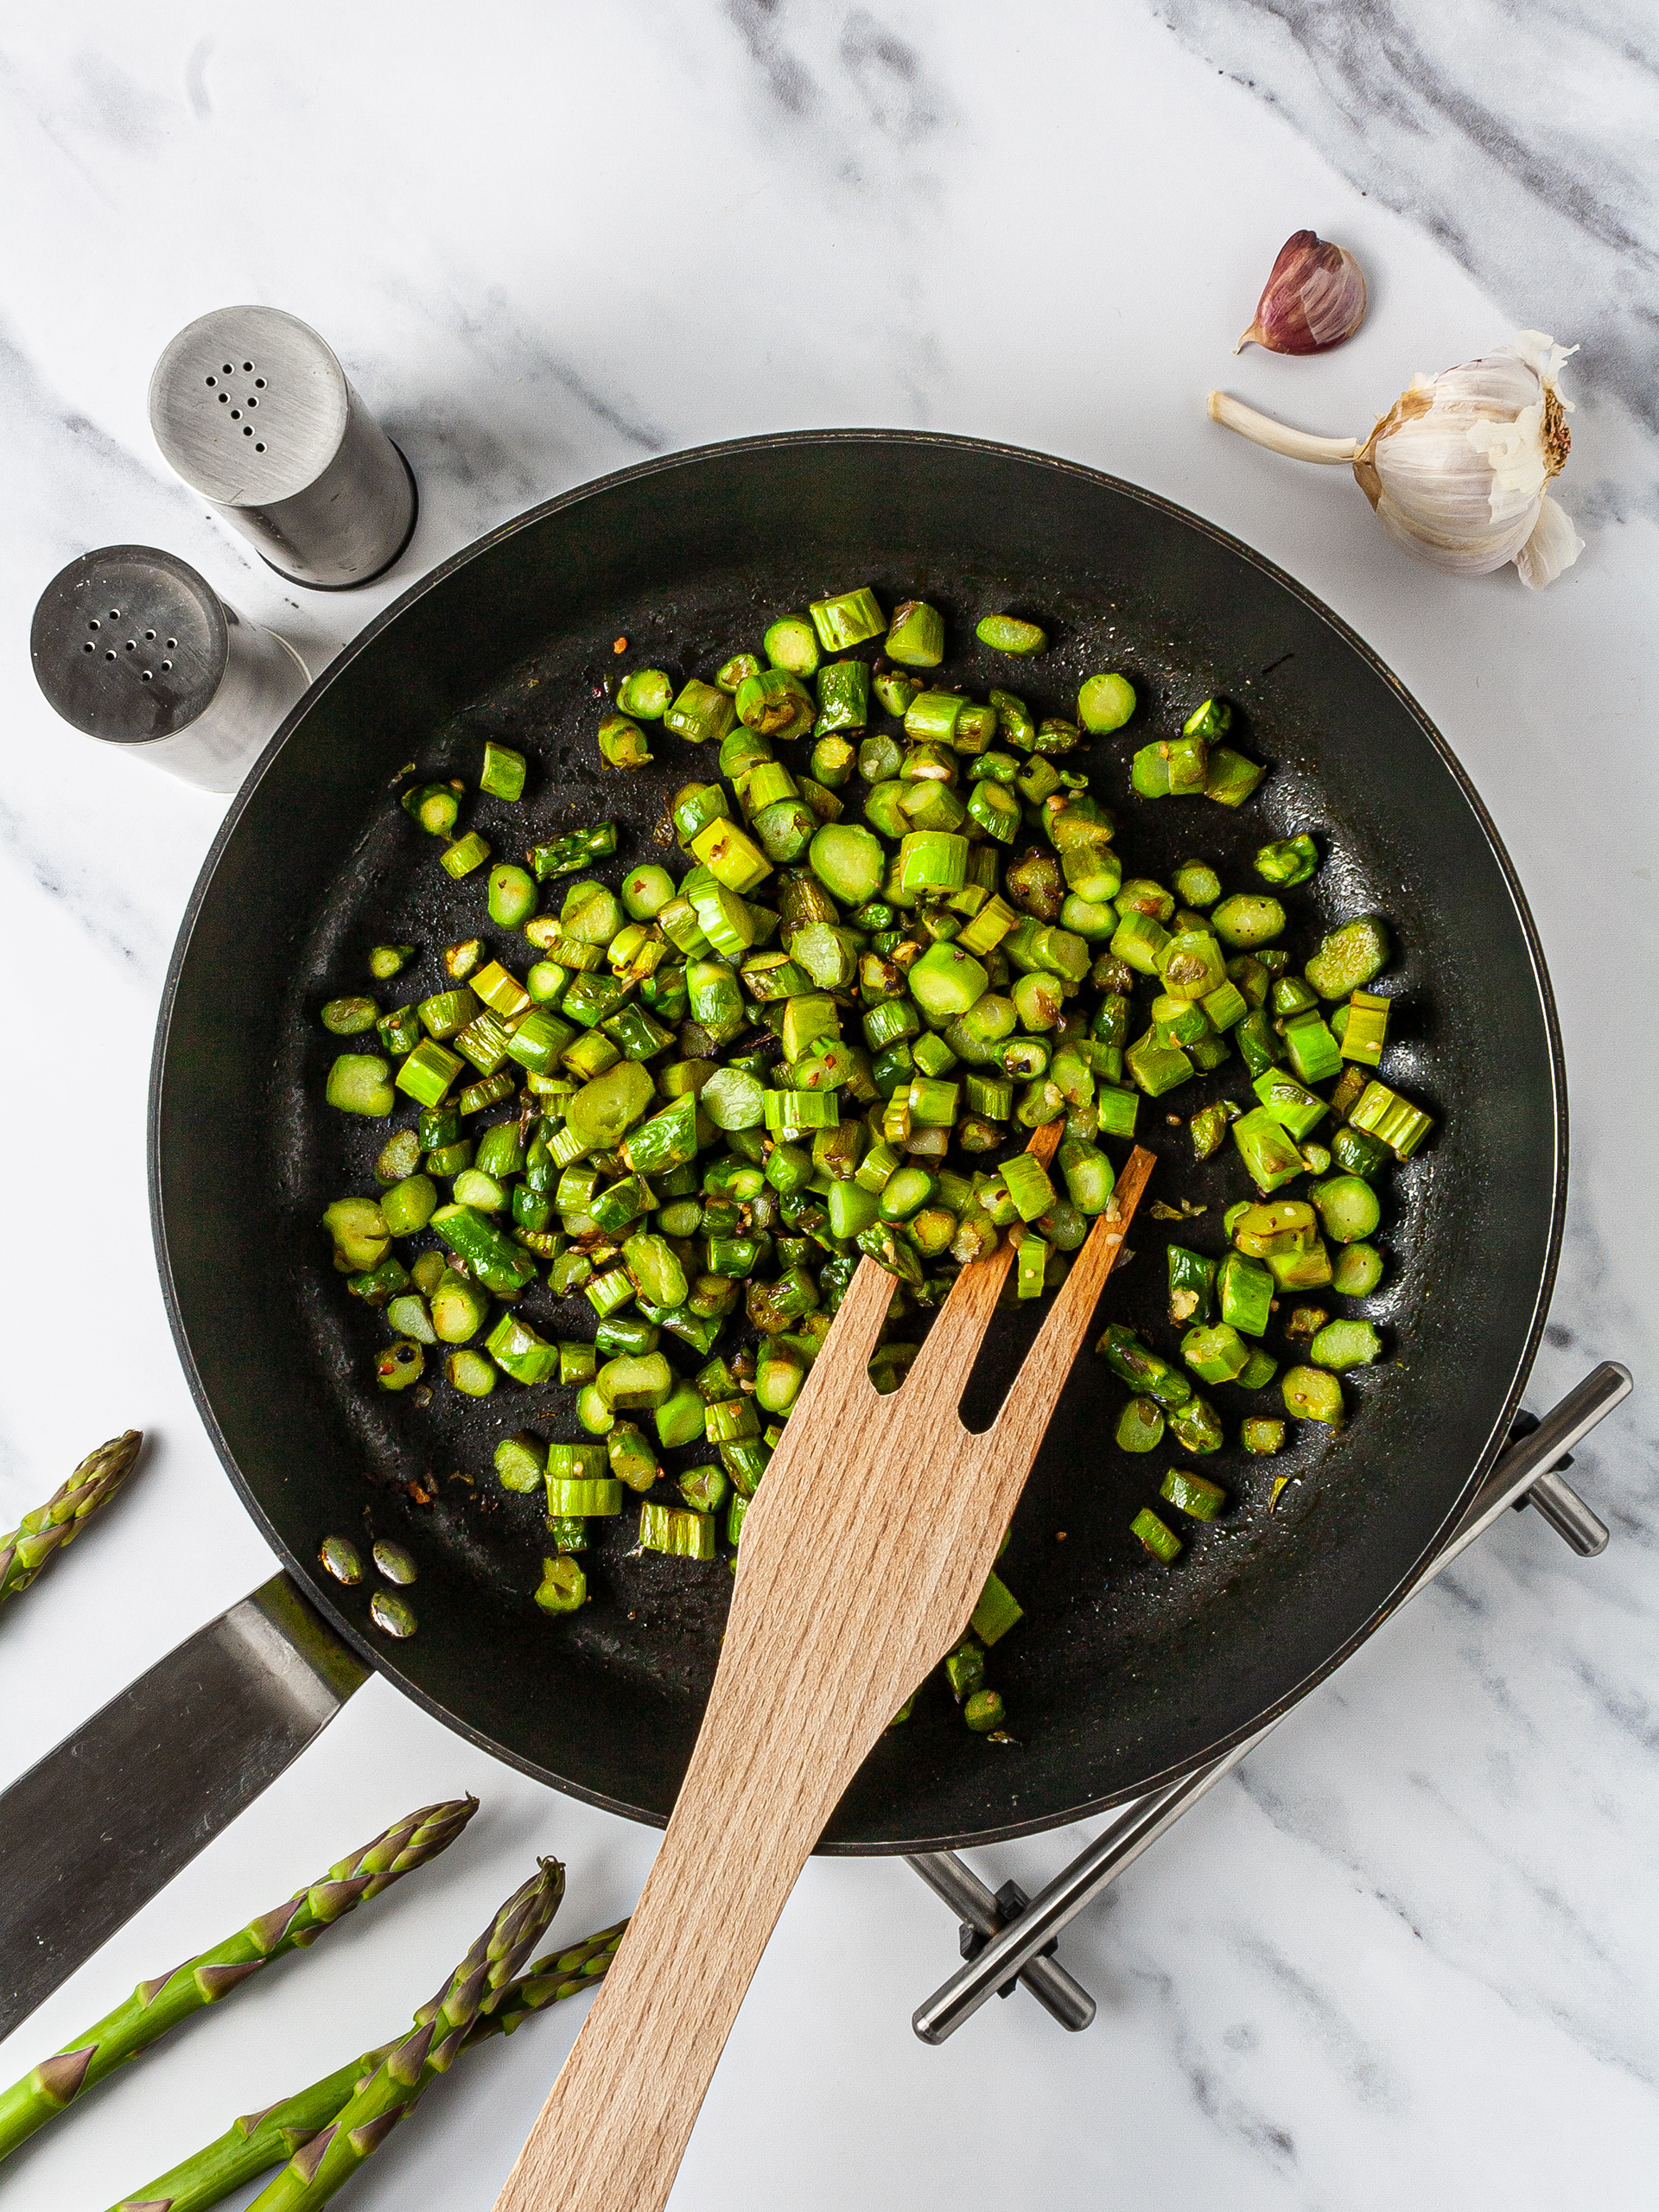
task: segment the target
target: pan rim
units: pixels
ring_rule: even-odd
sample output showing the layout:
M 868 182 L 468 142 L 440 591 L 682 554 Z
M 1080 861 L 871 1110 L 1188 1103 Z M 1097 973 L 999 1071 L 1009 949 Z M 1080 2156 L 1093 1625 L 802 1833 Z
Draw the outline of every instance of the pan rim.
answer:
M 998 1844 L 1096 1816 L 1194 1772 L 1275 1722 L 1345 1662 L 1394 1610 L 1447 1537 L 1503 1447 L 1536 1357 L 1557 1277 L 1564 1228 L 1568 1169 L 1568 1119 L 1565 1060 L 1556 1004 L 1537 928 L 1517 872 L 1487 807 L 1452 747 L 1400 678 L 1343 618 L 1281 566 L 1218 525 L 1154 492 L 1087 464 L 1003 442 L 947 431 L 850 427 L 765 433 L 674 450 L 587 480 L 498 524 L 417 579 L 346 645 L 289 710 L 235 795 L 209 849 L 182 914 L 160 1000 L 148 1092 L 146 1158 L 151 1227 L 165 1311 L 186 1380 L 209 1438 L 244 1507 L 307 1599 L 356 1658 L 464 1739 L 566 1796 L 643 1824 L 664 1827 L 665 1816 L 555 1774 L 466 1721 L 414 1681 L 339 1611 L 308 1562 L 285 1543 L 242 1471 L 219 1425 L 194 1357 L 171 1262 L 162 1188 L 160 1133 L 170 1029 L 184 968 L 218 866 L 270 766 L 324 692 L 408 609 L 457 573 L 520 532 L 623 486 L 717 459 L 787 449 L 861 445 L 935 448 L 1019 461 L 1110 490 L 1195 531 L 1277 585 L 1325 626 L 1385 685 L 1430 744 L 1461 792 L 1497 866 L 1520 926 L 1546 1027 L 1554 1136 L 1548 1243 L 1520 1357 L 1499 1415 L 1465 1482 L 1417 1559 L 1349 1637 L 1251 1720 L 1122 1791 L 1031 1818 L 925 1838 L 822 1840 L 816 1848 L 827 1856 L 887 1856 Z

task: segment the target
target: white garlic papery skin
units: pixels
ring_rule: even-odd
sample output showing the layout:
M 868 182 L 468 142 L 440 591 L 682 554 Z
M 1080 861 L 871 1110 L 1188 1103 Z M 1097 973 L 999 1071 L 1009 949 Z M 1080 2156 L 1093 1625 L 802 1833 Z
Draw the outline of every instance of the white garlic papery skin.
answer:
M 1217 391 L 1208 396 L 1211 418 L 1277 452 L 1316 463 L 1348 463 L 1389 535 L 1415 557 L 1444 572 L 1470 575 L 1489 573 L 1512 559 L 1524 584 L 1540 589 L 1575 561 L 1584 546 L 1567 514 L 1548 494 L 1548 485 L 1564 466 L 1570 443 L 1558 372 L 1571 351 L 1541 333 L 1526 331 L 1506 347 L 1430 378 L 1419 375 L 1363 441 L 1313 436 L 1281 424 Z
M 1387 532 L 1418 558 L 1449 574 L 1484 575 L 1514 559 L 1524 582 L 1540 588 L 1578 557 L 1583 545 L 1563 512 L 1547 495 L 1547 486 L 1564 465 L 1570 442 L 1557 377 L 1568 352 L 1541 334 L 1523 331 L 1510 346 L 1430 378 L 1419 376 L 1377 424 L 1354 461 L 1355 474 Z

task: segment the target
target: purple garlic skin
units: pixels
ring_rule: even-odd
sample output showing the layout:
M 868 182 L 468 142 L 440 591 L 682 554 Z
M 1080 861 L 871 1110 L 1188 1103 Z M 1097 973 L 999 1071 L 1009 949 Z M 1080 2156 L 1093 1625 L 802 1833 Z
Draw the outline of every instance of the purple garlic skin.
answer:
M 1255 320 L 1236 345 L 1236 353 L 1251 341 L 1276 353 L 1298 356 L 1321 353 L 1341 343 L 1358 328 L 1366 309 L 1366 283 L 1356 258 L 1344 248 L 1319 238 L 1312 229 L 1294 232 L 1280 251 L 1257 305 Z

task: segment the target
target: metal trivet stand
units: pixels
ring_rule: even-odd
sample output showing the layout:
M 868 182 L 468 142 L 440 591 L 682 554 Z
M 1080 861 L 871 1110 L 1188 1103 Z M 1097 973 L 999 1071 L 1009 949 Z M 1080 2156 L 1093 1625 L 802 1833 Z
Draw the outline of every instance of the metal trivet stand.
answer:
M 961 1920 L 961 1950 L 966 1963 L 912 2014 L 913 2031 L 925 2043 L 941 2044 L 994 1993 L 1006 1997 L 1021 1985 L 1068 2031 L 1084 2030 L 1096 2016 L 1096 2002 L 1056 1957 L 1058 1934 L 1223 1777 L 1243 1761 L 1278 1725 L 1277 1719 L 1206 1766 L 1135 1802 L 1033 1899 L 1014 1881 L 993 1894 L 956 1852 L 913 1854 L 908 1863 Z M 1449 1540 L 1405 1594 L 1416 1594 L 1509 1508 L 1533 1507 L 1572 1548 L 1584 1557 L 1597 1556 L 1609 1541 L 1609 1530 L 1560 1476 L 1572 1450 L 1633 1388 L 1629 1370 L 1611 1362 L 1600 1364 L 1540 1421 L 1523 1411 L 1510 1427 L 1510 1443 Z

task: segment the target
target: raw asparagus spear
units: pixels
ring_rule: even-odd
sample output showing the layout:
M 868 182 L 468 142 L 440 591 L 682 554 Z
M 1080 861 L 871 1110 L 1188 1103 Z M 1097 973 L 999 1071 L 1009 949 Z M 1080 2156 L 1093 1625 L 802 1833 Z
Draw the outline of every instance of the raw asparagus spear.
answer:
M 572 1946 L 533 1962 L 524 1974 L 487 1999 L 462 2047 L 468 2050 L 497 2033 L 511 2035 L 527 2018 L 595 1985 L 609 1968 L 627 1926 L 626 1919 L 578 1941 Z
M 111 2209 L 111 2212 L 203 2212 L 270 2168 L 289 2160 L 340 2113 L 347 2101 L 397 2047 L 396 2041 L 371 2051 L 264 2113 L 239 2117 L 222 2136 Z M 462 2043 L 465 2051 L 499 2034 L 511 2034 L 524 2020 L 558 2002 L 598 1985 L 614 1956 L 626 1924 L 624 1921 L 533 1962 L 525 1973 L 488 1999 Z
M 249 2212 L 309 2212 L 323 2204 L 380 2145 L 435 2075 L 447 2071 L 478 2021 L 485 2001 L 512 1981 L 550 1922 L 563 1894 L 564 1870 L 558 1861 L 548 1860 L 500 1909 L 439 1993 L 416 2014 L 416 2025 L 354 2090 L 336 2117 L 296 2153 L 255 2200 Z
M 0 2094 L 0 2158 L 116 2068 L 130 2060 L 186 2017 L 226 1995 L 273 1958 L 308 1945 L 343 1915 L 442 1851 L 459 1834 L 478 1806 L 471 1796 L 420 1808 L 331 1868 L 322 1879 L 255 1919 L 223 1942 L 166 1974 L 140 1984 L 124 2004 Z
M 238 2117 L 220 2137 L 120 2202 L 113 2212 L 201 2212 L 294 2154 L 339 2112 L 359 2082 L 366 2078 L 396 2046 L 394 2042 L 359 2056 L 302 2091 L 262 2112 Z
M 28 1587 L 57 1550 L 71 1541 L 88 1519 L 114 1495 L 133 1466 L 143 1441 L 143 1432 L 130 1429 L 88 1453 L 47 1503 L 25 1516 L 16 1530 L 0 1537 L 0 1602 Z

